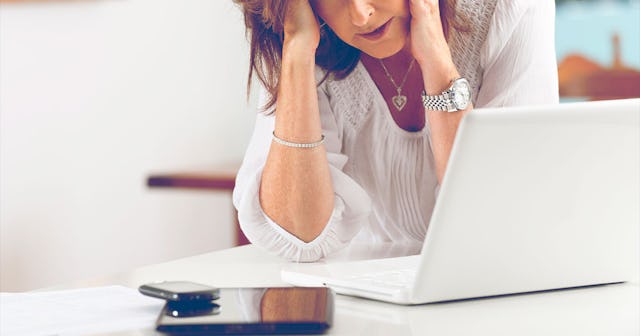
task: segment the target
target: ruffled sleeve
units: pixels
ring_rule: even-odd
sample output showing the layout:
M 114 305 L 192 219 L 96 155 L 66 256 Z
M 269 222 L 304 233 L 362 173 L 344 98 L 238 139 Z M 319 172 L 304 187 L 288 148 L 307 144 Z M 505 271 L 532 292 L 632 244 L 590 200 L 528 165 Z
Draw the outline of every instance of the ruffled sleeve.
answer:
M 555 14 L 555 2 L 551 0 L 498 0 L 496 6 L 486 40 L 481 52 L 481 66 L 483 70 L 483 78 L 475 107 L 492 107 L 549 104 L 558 103 L 558 82 L 554 38 Z
M 321 86 L 318 90 L 320 113 L 326 148 L 334 190 L 334 209 L 326 227 L 316 239 L 308 243 L 299 239 L 285 230 L 265 214 L 259 200 L 259 191 L 262 174 L 272 140 L 272 134 L 275 124 L 274 116 L 258 113 L 253 134 L 243 162 L 236 179 L 236 186 L 233 193 L 233 201 L 238 213 L 240 225 L 247 238 L 254 244 L 290 260 L 300 262 L 316 261 L 346 246 L 359 231 L 371 212 L 371 200 L 365 191 L 342 170 L 348 159 L 341 151 L 342 137 L 331 109 L 325 89 Z

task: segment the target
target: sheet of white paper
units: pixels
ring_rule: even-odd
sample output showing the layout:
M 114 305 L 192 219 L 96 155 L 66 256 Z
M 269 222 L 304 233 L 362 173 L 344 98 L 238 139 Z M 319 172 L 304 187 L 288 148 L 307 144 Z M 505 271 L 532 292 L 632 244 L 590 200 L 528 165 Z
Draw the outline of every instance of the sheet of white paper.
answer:
M 134 329 L 153 328 L 157 317 L 165 301 L 144 296 L 135 290 L 120 286 L 110 286 L 93 288 L 48 292 L 22 293 L 0 293 L 0 335 L 30 336 L 35 335 L 78 335 L 96 333 L 114 332 Z

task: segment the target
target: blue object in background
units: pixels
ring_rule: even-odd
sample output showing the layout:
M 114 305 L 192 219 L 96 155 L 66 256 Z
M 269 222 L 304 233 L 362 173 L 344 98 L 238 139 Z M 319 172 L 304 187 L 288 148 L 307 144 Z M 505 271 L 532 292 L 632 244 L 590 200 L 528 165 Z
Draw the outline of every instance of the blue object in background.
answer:
M 612 34 L 617 33 L 620 37 L 622 57 L 623 64 L 640 70 L 640 0 L 629 0 L 627 1 L 575 1 L 557 5 L 556 16 L 556 54 L 559 62 L 563 60 L 567 55 L 576 53 L 583 55 L 605 67 L 612 66 L 613 59 Z

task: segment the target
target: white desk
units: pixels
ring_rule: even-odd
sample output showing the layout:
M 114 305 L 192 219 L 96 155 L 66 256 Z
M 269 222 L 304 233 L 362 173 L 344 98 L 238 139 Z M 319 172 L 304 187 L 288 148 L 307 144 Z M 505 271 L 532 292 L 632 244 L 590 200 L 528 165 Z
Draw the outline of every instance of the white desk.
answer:
M 638 282 L 622 284 L 482 299 L 407 307 L 337 295 L 334 324 L 329 335 L 385 335 L 584 335 L 640 335 L 640 294 Z M 56 287 L 55 289 L 64 289 L 117 284 L 135 288 L 144 283 L 162 280 L 189 280 L 222 287 L 250 287 L 287 286 L 280 280 L 279 271 L 285 261 L 270 255 L 256 247 L 249 245 L 140 268 L 128 273 Z M 379 256 L 395 256 L 409 252 L 417 252 L 417 247 L 393 247 L 385 246 L 376 252 L 369 249 L 365 254 L 373 253 Z M 116 335 L 156 335 L 151 324 L 148 329 L 121 333 Z M 335 258 L 356 258 L 363 255 L 362 250 L 352 249 Z

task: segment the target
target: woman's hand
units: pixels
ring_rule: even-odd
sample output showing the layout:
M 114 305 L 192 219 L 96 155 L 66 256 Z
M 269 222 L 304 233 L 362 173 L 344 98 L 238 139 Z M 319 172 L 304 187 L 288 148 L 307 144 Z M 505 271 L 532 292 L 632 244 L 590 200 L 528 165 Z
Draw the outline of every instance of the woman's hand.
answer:
M 457 78 L 457 71 L 452 59 L 450 50 L 445 37 L 442 23 L 440 17 L 439 0 L 409 0 L 411 17 L 410 35 L 411 51 L 413 56 L 421 67 L 427 93 L 432 94 L 438 94 L 447 87 L 451 80 Z
M 284 23 L 284 42 L 285 46 L 294 46 L 297 48 L 308 48 L 314 52 L 318 47 L 320 39 L 320 27 L 317 19 L 308 0 L 290 0 L 288 6 Z

